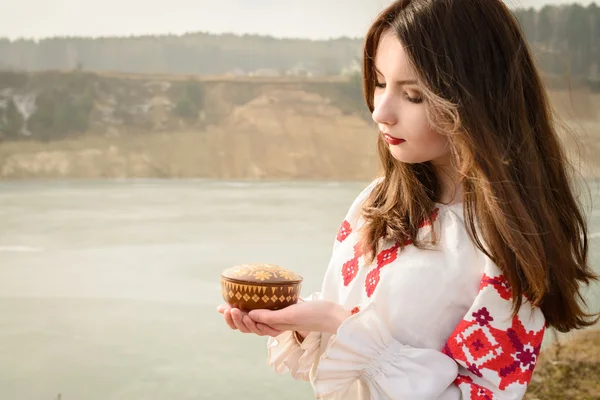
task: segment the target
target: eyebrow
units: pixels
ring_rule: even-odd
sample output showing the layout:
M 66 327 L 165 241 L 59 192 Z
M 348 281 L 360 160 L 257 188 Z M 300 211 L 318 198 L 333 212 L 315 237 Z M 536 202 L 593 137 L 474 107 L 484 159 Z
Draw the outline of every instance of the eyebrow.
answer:
M 416 85 L 418 82 L 415 80 L 400 80 L 396 81 L 396 84 L 403 85 L 412 84 Z M 379 69 L 375 66 L 373 66 L 375 70 L 379 75 L 384 76 Z

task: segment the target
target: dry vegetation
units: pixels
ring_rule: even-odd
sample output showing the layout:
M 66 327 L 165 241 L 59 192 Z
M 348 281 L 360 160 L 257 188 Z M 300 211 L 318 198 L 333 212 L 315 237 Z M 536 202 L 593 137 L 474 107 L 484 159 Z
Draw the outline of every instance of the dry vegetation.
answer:
M 535 371 L 533 379 L 524 400 L 600 400 L 600 330 L 591 330 L 581 332 L 564 342 L 557 342 L 551 347 L 543 351 Z

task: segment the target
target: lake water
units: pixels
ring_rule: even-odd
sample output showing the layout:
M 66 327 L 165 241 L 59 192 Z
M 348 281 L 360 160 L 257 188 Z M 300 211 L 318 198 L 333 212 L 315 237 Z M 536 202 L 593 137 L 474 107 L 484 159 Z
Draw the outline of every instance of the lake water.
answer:
M 199 180 L 138 180 L 134 181 L 0 182 L 0 399 L 25 400 L 65 400 L 306 399 L 313 398 L 310 384 L 275 374 L 266 364 L 265 338 L 230 331 L 214 308 L 221 302 L 219 271 L 236 264 L 255 261 L 276 263 L 299 272 L 305 279 L 303 296 L 319 289 L 337 229 L 349 206 L 365 183 L 317 183 L 313 182 L 257 183 L 214 182 Z M 590 213 L 592 263 L 600 271 L 600 207 Z M 587 295 L 596 310 L 600 309 L 600 293 L 597 287 Z M 596 205 L 600 204 L 599 182 L 590 182 Z

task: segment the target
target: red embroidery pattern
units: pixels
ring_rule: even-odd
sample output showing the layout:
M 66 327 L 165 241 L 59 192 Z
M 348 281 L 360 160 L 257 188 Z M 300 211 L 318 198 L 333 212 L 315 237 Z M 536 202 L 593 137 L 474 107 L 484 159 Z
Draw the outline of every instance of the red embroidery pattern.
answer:
M 491 285 L 498 293 L 504 300 L 511 300 L 511 289 L 509 284 L 506 278 L 501 275 L 497 277 L 491 277 L 484 274 L 483 278 L 482 278 L 479 290 L 480 293 L 486 287 Z
M 469 378 L 471 377 L 459 374 L 458 375 L 454 382 L 457 385 L 459 385 L 463 383 L 473 383 L 472 378 Z
M 382 250 L 377 256 L 377 266 L 367 275 L 365 283 L 366 296 L 371 297 L 380 281 L 380 272 L 382 268 L 396 260 L 398 256 L 400 245 L 396 244 L 390 248 Z M 436 221 L 439 214 L 439 208 L 436 208 L 433 212 L 430 219 L 434 222 Z M 407 238 L 403 243 L 403 248 L 413 244 L 411 239 Z M 425 221 L 419 225 L 419 229 L 431 225 L 431 221 Z
M 388 249 L 382 250 L 377 256 L 377 268 L 379 268 L 380 269 L 394 261 L 397 258 L 399 245 L 398 246 L 397 244 L 392 247 Z
M 368 297 L 371 297 L 375 290 L 380 280 L 380 269 L 376 267 L 376 268 L 369 272 L 366 279 L 365 284 L 366 293 Z
M 538 332 L 531 331 L 527 331 L 516 315 L 513 319 L 511 328 L 507 329 L 506 331 L 493 328 L 489 328 L 495 340 L 499 343 L 500 347 L 503 351 L 499 356 L 488 361 L 481 366 L 499 372 L 501 379 L 499 387 L 502 390 L 512 383 L 517 382 L 523 384 L 527 384 L 531 379 L 540 351 L 544 332 L 544 328 Z
M 356 276 L 358 274 L 359 262 L 359 258 L 363 255 L 361 246 L 359 241 L 354 246 L 354 257 L 350 260 L 343 264 L 342 269 L 342 275 L 344 283 L 344 286 L 348 286 Z
M 344 220 L 338 231 L 337 238 L 336 236 L 337 241 L 341 243 L 342 242 L 351 234 L 352 230 L 350 223 L 348 221 Z
M 436 221 L 439 214 L 439 208 L 435 208 L 432 213 L 430 217 L 430 220 L 423 221 L 419 226 L 419 228 L 422 228 L 426 226 L 431 226 L 431 223 Z
M 351 311 L 351 315 L 354 315 L 360 312 L 360 308 L 361 307 L 358 306 L 354 307 Z
M 483 307 L 472 314 L 473 320 L 462 320 L 449 339 L 443 351 L 447 355 L 453 358 L 475 376 L 482 378 L 486 374 L 492 374 L 500 379 L 499 389 L 503 390 L 510 385 L 516 383 L 527 385 L 531 379 L 539 354 L 544 333 L 544 327 L 538 332 L 526 330 L 517 315 L 512 320 L 511 327 L 506 330 L 498 329 L 489 324 L 494 320 L 487 308 Z M 487 397 L 474 397 L 485 399 Z
M 380 280 L 380 271 L 382 268 L 396 260 L 398 255 L 398 252 L 400 245 L 396 244 L 388 249 L 382 250 L 377 256 L 377 264 L 375 268 L 368 273 L 365 283 L 365 287 L 367 296 L 371 297 L 375 290 Z
M 471 377 L 459 374 L 457 378 L 454 383 L 458 386 L 465 384 L 469 385 L 470 389 L 470 400 L 493 400 L 493 392 L 486 388 L 480 386 L 474 383 Z

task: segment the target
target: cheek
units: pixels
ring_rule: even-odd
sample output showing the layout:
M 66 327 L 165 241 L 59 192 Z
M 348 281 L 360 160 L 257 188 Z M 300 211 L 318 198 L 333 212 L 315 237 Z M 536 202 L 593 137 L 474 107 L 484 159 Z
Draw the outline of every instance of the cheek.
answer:
M 447 137 L 436 132 L 427 127 L 421 134 L 422 142 L 421 140 L 421 145 L 429 147 L 430 151 L 434 152 L 438 152 L 446 149 L 448 143 L 448 139 Z
M 421 163 L 446 158 L 450 152 L 448 144 L 448 140 L 445 136 L 433 131 L 421 132 L 417 135 L 411 135 L 407 142 L 398 146 L 389 146 L 392 156 L 401 162 L 412 163 Z
M 422 148 L 430 147 L 431 149 L 445 146 L 446 137 L 434 131 L 431 127 L 428 121 L 426 109 L 424 106 L 413 106 L 405 108 L 400 118 L 402 125 L 402 129 L 401 130 L 407 133 L 406 138 L 410 143 Z
M 407 132 L 409 137 L 414 137 L 417 139 L 424 136 L 424 133 L 430 130 L 430 128 L 427 117 L 427 112 L 425 106 L 409 104 L 402 109 L 399 116 L 399 120 L 402 125 L 402 130 Z
M 412 113 L 407 112 L 402 119 L 403 131 L 407 132 L 406 138 L 408 142 L 399 146 L 390 146 L 390 150 L 393 156 L 400 161 L 411 163 L 418 163 L 430 161 L 447 156 L 450 152 L 448 144 L 448 138 L 444 135 L 440 134 L 432 129 L 428 123 L 426 114 L 423 109 Z

